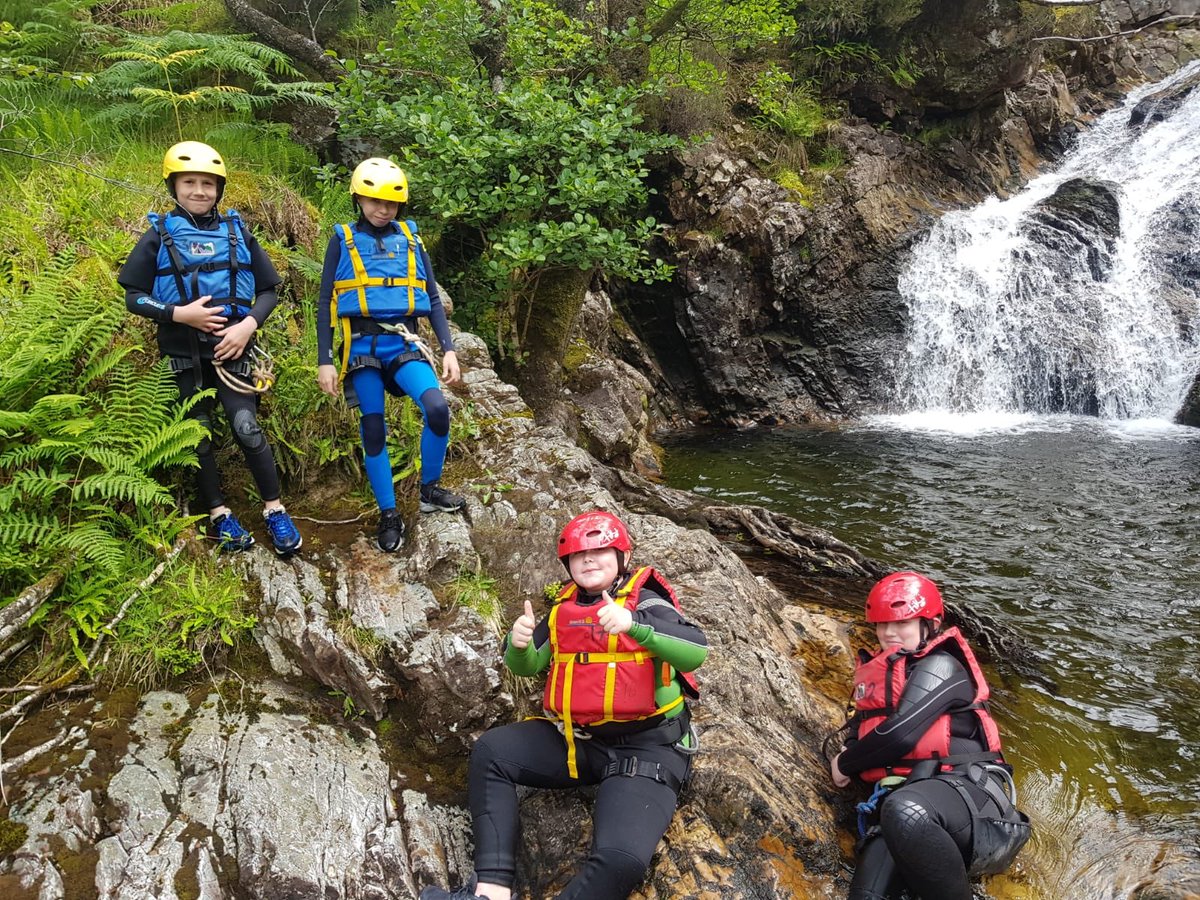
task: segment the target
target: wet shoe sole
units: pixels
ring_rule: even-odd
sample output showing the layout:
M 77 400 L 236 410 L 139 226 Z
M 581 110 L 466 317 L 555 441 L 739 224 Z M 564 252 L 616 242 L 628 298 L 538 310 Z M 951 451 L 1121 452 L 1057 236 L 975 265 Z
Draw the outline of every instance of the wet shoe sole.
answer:
M 280 558 L 287 558 L 293 555 L 303 547 L 303 541 L 302 537 L 295 547 L 289 549 L 283 550 L 273 547 L 275 554 Z
M 431 503 L 421 501 L 419 507 L 421 513 L 429 513 L 441 511 L 444 512 L 456 512 L 462 510 L 466 504 L 452 506 L 438 505 Z

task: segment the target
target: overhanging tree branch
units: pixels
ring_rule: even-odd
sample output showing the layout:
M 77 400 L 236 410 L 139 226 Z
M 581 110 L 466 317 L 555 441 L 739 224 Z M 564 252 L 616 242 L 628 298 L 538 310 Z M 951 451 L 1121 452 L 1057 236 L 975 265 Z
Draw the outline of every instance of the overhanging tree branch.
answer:
M 1139 33 L 1148 29 L 1172 20 L 1200 20 L 1200 16 L 1194 15 L 1171 15 L 1158 18 L 1137 28 L 1108 34 L 1089 37 L 1049 36 L 1031 38 L 1034 41 L 1060 41 L 1076 43 L 1085 43 L 1106 41 Z M 1056 3 L 1045 3 L 1041 5 L 1060 5 Z M 1036 2 L 1036 0 L 1026 0 L 1026 2 Z
M 333 58 L 325 54 L 325 49 L 315 41 L 290 29 L 275 19 L 257 10 L 246 0 L 224 0 L 226 8 L 234 20 L 251 31 L 266 44 L 289 55 L 294 60 L 313 70 L 324 80 L 332 82 L 344 73 L 343 67 Z

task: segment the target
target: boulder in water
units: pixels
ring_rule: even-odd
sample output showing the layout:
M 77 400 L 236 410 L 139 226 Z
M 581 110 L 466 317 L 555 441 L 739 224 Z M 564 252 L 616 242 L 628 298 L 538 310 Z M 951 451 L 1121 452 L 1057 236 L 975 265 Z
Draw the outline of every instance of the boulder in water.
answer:
M 1128 124 L 1129 129 L 1145 127 L 1162 121 L 1174 113 L 1195 88 L 1200 84 L 1200 70 L 1167 87 L 1149 94 L 1140 100 L 1131 112 Z

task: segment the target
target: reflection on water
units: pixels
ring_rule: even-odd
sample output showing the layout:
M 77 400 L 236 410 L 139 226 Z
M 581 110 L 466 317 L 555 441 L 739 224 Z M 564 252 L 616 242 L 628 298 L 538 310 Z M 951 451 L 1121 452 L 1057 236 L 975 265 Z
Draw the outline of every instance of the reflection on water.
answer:
M 672 485 L 734 502 L 761 504 L 819 526 L 881 561 L 926 572 L 943 584 L 948 600 L 1006 620 L 1036 656 L 1040 678 L 1022 681 L 1004 659 L 994 660 L 996 708 L 1017 765 L 1027 808 L 1040 827 L 1016 884 L 994 883 L 995 896 L 1083 897 L 1130 897 L 1140 884 L 1177 884 L 1181 871 L 1200 872 L 1200 662 L 1200 432 L 1153 422 L 1111 424 L 1077 417 L 1016 417 L 1004 422 L 958 424 L 957 433 L 935 418 L 883 417 L 840 430 L 796 429 L 681 437 L 668 443 L 667 477 Z

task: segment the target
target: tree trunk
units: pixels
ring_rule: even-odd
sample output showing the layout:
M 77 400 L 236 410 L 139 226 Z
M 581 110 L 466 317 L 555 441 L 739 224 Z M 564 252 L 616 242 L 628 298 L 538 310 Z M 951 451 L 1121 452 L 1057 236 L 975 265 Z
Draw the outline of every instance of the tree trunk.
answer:
M 332 57 L 325 55 L 325 48 L 313 40 L 292 30 L 277 20 L 257 10 L 246 0 L 224 0 L 226 8 L 236 23 L 250 30 L 258 38 L 266 44 L 285 53 L 295 61 L 311 69 L 326 81 L 334 81 L 345 72 L 340 64 Z
M 529 406 L 537 413 L 546 412 L 560 399 L 563 378 L 562 363 L 573 324 L 582 306 L 584 296 L 592 277 L 592 272 L 572 268 L 547 270 L 541 274 L 536 290 L 529 303 L 518 310 L 519 321 L 524 322 L 527 316 L 529 321 L 521 346 L 527 354 L 524 364 L 514 373 L 517 385 Z

